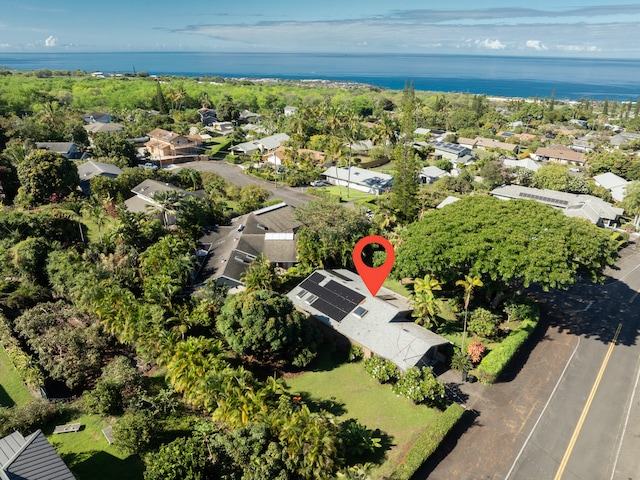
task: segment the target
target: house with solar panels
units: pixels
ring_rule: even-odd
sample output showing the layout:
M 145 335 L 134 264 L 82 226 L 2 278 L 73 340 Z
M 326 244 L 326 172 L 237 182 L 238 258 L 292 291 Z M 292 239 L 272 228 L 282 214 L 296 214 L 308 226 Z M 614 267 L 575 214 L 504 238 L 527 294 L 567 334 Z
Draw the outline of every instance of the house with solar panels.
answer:
M 340 347 L 347 349 L 352 345 L 360 346 L 367 357 L 373 355 L 393 361 L 403 371 L 415 366 L 428 366 L 445 359 L 441 349 L 449 344 L 448 340 L 415 323 L 411 317 L 412 308 L 407 299 L 388 289 L 382 287 L 376 296 L 372 296 L 358 275 L 348 270 L 317 270 L 289 292 L 287 296 L 299 310 L 304 311 L 310 318 L 318 323 L 328 339 L 332 340 Z
M 593 195 L 576 194 L 545 189 L 539 189 L 514 185 L 507 185 L 496 188 L 489 193 L 502 200 L 520 199 L 531 200 L 561 209 L 566 216 L 571 217 L 582 218 L 600 227 L 617 227 L 620 217 L 625 211 L 621 208 L 614 207 L 609 203 Z

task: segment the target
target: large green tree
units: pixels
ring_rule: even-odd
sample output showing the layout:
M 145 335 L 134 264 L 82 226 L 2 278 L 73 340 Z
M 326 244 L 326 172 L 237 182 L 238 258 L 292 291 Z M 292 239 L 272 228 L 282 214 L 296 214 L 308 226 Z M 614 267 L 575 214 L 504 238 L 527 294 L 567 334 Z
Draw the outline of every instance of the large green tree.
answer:
M 396 258 L 393 273 L 396 277 L 423 277 L 431 273 L 446 283 L 452 283 L 465 275 L 481 277 L 488 292 L 497 304 L 505 295 L 536 284 L 544 288 L 565 288 L 575 282 L 577 276 L 582 274 L 593 281 L 602 281 L 604 268 L 613 264 L 617 257 L 617 244 L 610 231 L 599 228 L 581 219 L 566 217 L 560 210 L 529 200 L 502 201 L 488 196 L 467 197 L 445 209 L 428 212 L 422 221 L 409 225 L 396 251 Z
M 49 202 L 58 197 L 65 197 L 75 191 L 79 185 L 79 178 L 77 169 L 73 162 L 58 153 L 39 149 L 30 153 L 17 167 L 17 172 L 21 185 L 18 196 L 24 204 L 41 204 Z
M 313 201 L 302 207 L 296 209 L 295 218 L 304 224 L 299 233 L 297 244 L 299 261 L 305 266 L 317 267 L 352 266 L 352 252 L 357 241 L 368 234 L 371 227 L 364 213 L 356 209 L 343 208 L 338 202 L 326 199 L 320 199 Z
M 242 355 L 251 355 L 261 361 L 283 361 L 298 366 L 305 366 L 314 358 L 321 339 L 319 331 L 302 313 L 296 310 L 292 303 L 286 296 L 267 290 L 245 291 L 229 297 L 217 319 L 218 328 L 234 351 Z

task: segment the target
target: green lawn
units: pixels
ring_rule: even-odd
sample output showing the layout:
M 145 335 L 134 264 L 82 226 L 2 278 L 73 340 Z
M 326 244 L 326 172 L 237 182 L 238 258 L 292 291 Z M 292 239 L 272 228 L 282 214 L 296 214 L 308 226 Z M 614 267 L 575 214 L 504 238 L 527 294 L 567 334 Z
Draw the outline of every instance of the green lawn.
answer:
M 342 201 L 361 200 L 367 200 L 374 199 L 375 195 L 367 193 L 351 188 L 349 190 L 349 195 L 347 198 L 347 191 L 346 187 L 333 186 L 323 187 L 323 188 L 330 193 L 338 197 L 340 196 L 340 193 L 342 193 Z
M 439 415 L 439 411 L 422 406 L 415 406 L 407 399 L 395 395 L 389 385 L 380 385 L 364 371 L 363 363 L 340 363 L 336 360 L 340 355 L 338 351 L 332 354 L 324 352 L 313 370 L 286 380 L 292 394 L 301 394 L 317 401 L 332 400 L 341 419 L 355 418 L 372 430 L 378 428 L 389 437 L 391 448 L 387 451 L 383 463 L 375 468 L 372 474 L 374 478 L 382 478 L 390 475 L 411 446 L 429 424 Z
M 69 420 L 68 423 L 81 423 L 82 429 L 77 433 L 52 434 L 54 426 L 50 426 L 45 432 L 49 440 L 75 475 L 78 480 L 140 480 L 143 476 L 144 467 L 142 461 L 137 455 L 127 456 L 118 452 L 113 445 L 109 445 L 101 430 L 109 425 L 106 420 L 96 415 L 85 414 Z
M 25 404 L 33 398 L 23 383 L 17 371 L 13 366 L 2 345 L 0 345 L 0 406 L 9 407 Z

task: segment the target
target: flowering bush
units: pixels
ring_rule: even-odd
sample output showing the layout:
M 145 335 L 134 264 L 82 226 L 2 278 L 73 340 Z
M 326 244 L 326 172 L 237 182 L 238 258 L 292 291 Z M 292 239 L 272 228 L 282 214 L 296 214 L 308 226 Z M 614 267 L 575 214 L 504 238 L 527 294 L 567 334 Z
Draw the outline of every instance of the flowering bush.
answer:
M 397 366 L 389 360 L 373 356 L 365 360 L 364 367 L 366 372 L 368 373 L 380 383 L 382 384 L 396 381 L 398 379 L 399 373 Z
M 427 403 L 434 404 L 438 398 L 442 398 L 445 392 L 443 383 L 437 380 L 433 372 L 432 367 L 412 367 L 402 374 L 396 384 L 392 387 L 394 392 L 399 395 L 402 395 L 410 399 L 414 404 Z
M 475 341 L 470 343 L 467 347 L 467 352 L 471 359 L 474 364 L 480 362 L 485 351 L 485 347 L 483 343 L 478 341 Z

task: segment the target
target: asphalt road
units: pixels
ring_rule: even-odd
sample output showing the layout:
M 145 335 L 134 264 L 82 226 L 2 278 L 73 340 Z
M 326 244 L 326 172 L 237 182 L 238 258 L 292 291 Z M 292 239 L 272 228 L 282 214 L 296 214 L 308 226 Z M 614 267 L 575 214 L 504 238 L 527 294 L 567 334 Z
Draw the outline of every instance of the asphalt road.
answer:
M 241 187 L 250 184 L 255 184 L 273 192 L 273 198 L 281 199 L 289 205 L 296 207 L 303 205 L 312 200 L 317 199 L 317 197 L 303 193 L 305 189 L 314 187 L 296 187 L 296 188 L 278 185 L 272 182 L 268 182 L 262 179 L 245 174 L 239 166 L 230 164 L 224 161 L 203 161 L 201 162 L 192 162 L 177 164 L 176 166 L 180 168 L 189 168 L 200 171 L 207 171 L 217 173 L 228 181 Z
M 513 365 L 501 383 L 487 387 L 477 384 L 454 384 L 468 409 L 474 413 L 443 446 L 437 457 L 423 467 L 415 478 L 444 479 L 509 479 L 513 480 L 578 479 L 640 479 L 640 347 L 638 341 L 640 322 L 640 249 L 626 248 L 618 265 L 621 269 L 608 271 L 609 279 L 603 286 L 581 281 L 568 290 L 541 295 L 543 320 L 530 349 L 524 349 L 519 365 Z M 447 381 L 460 380 L 449 372 L 440 378 Z
M 507 478 L 520 479 L 535 479 L 546 478 L 579 480 L 586 479 L 625 479 L 640 478 L 640 393 L 637 388 L 640 371 L 640 347 L 638 343 L 640 328 L 640 251 L 633 248 L 625 251 L 618 271 L 610 271 L 611 278 L 604 287 L 580 282 L 565 295 L 556 294 L 547 298 L 552 305 L 557 306 L 565 315 L 558 320 L 558 327 L 577 336 L 578 342 L 557 383 L 557 388 L 539 417 L 539 422 L 531 432 L 514 462 Z

